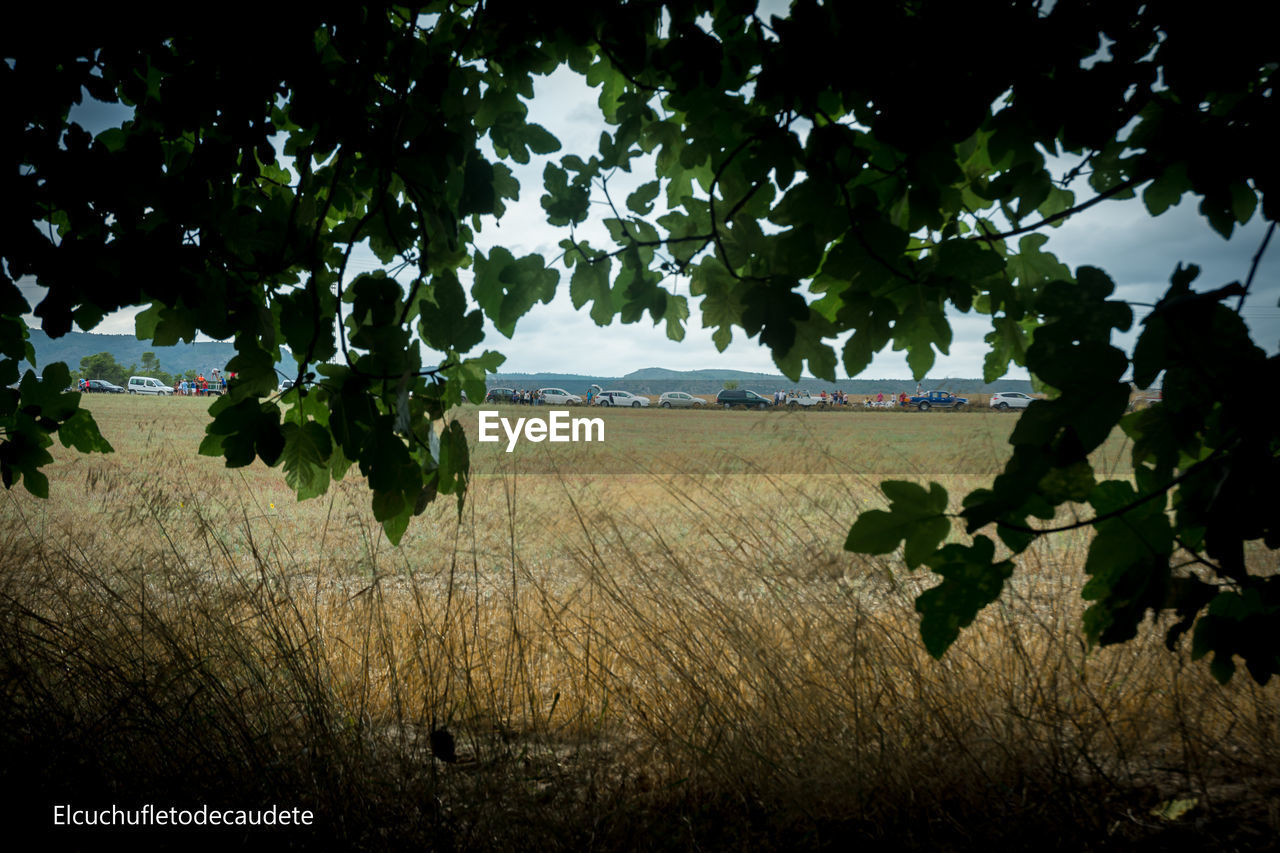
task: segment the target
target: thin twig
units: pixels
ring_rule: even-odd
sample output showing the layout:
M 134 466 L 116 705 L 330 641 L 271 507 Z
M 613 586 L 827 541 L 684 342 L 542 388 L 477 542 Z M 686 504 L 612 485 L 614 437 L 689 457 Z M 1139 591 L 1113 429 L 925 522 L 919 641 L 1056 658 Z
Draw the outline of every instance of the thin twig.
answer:
M 1021 227 L 1002 233 L 989 235 L 985 234 L 970 239 L 980 240 L 990 242 L 1034 231 L 1058 221 L 1063 220 L 1144 182 L 1147 178 L 1133 178 L 1100 193 L 1088 201 L 1059 212 L 1030 225 Z
M 1245 283 L 1243 292 L 1239 296 L 1236 313 L 1240 314 L 1244 303 L 1255 276 L 1260 262 L 1276 227 L 1276 222 L 1272 221 L 1266 232 L 1259 248 L 1253 257 L 1249 274 Z
M 1112 511 L 1070 524 L 1052 528 L 1037 528 L 1011 522 L 997 521 L 997 525 L 1011 530 L 1039 535 L 1050 533 L 1063 532 L 1095 525 L 1101 522 L 1123 515 L 1156 498 L 1166 495 L 1170 489 L 1187 478 L 1201 467 L 1222 455 L 1224 448 L 1218 448 L 1208 456 L 1183 471 L 1162 487 Z

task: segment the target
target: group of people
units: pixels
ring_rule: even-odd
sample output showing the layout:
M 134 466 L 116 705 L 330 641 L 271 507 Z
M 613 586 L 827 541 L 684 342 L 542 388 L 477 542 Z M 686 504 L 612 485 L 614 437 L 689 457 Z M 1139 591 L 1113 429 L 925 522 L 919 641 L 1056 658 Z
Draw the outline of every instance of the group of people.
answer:
M 887 395 L 881 392 L 873 397 L 868 395 L 864 401 L 863 405 L 869 408 L 893 408 L 897 406 L 906 406 L 909 398 L 908 392 L 900 392 L 896 397 L 891 393 Z M 848 393 L 837 389 L 829 393 L 825 390 L 816 395 L 822 402 L 831 405 L 850 405 Z M 800 391 L 790 390 L 788 391 L 775 391 L 774 396 L 774 403 L 779 406 L 786 405 L 789 400 L 802 395 Z
M 829 393 L 824 390 L 815 395 L 822 403 L 832 405 L 849 405 L 849 398 L 846 392 L 839 390 L 834 390 Z M 793 390 L 779 390 L 774 392 L 773 399 L 774 404 L 778 406 L 787 405 L 789 401 L 795 398 L 808 395 L 807 393 L 792 389 Z
M 520 405 L 541 405 L 545 404 L 544 396 L 541 391 L 525 389 L 514 391 L 512 399 L 512 403 Z
M 180 379 L 174 381 L 174 394 L 184 396 L 207 396 L 211 393 L 224 393 L 229 379 L 216 368 L 212 372 L 212 379 L 206 378 L 201 372 L 194 380 Z
M 877 394 L 874 398 L 869 396 L 865 398 L 864 405 L 869 408 L 892 408 L 896 406 L 905 406 L 909 398 L 907 392 L 900 392 L 896 398 L 891 394 L 887 396 L 882 392 Z

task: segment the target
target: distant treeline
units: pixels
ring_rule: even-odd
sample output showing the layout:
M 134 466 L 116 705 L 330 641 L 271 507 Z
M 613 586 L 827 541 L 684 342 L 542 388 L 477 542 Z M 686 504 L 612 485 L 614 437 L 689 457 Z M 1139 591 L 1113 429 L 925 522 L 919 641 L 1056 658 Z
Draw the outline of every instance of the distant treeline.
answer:
M 132 367 L 146 375 L 168 382 L 175 378 L 202 374 L 209 377 L 215 367 L 221 371 L 236 353 L 232 343 L 212 342 L 180 343 L 172 346 L 157 346 L 148 341 L 141 341 L 130 335 L 119 335 L 73 332 L 55 339 L 37 329 L 31 329 L 30 338 L 40 367 L 55 362 L 64 362 L 73 372 L 81 370 L 82 359 L 92 359 L 85 366 L 92 370 L 100 365 L 107 365 L 106 360 L 95 357 L 108 354 L 127 378 Z M 77 378 L 102 379 L 119 383 L 110 375 L 85 374 Z M 296 373 L 296 365 L 288 362 L 277 365 L 277 369 Z
M 728 382 L 765 394 L 778 390 L 801 389 L 814 392 L 840 390 L 853 396 L 916 390 L 916 383 L 906 379 L 844 379 L 833 383 L 809 377 L 796 383 L 778 374 L 719 369 L 680 371 L 658 368 L 644 368 L 620 377 L 560 373 L 496 374 L 488 379 L 489 387 L 537 388 L 559 386 L 573 393 L 584 393 L 591 384 L 649 395 L 675 390 L 698 395 L 716 394 Z M 31 330 L 30 335 L 40 365 L 62 360 L 75 372 L 83 360 L 107 352 L 123 370 L 157 362 L 161 370 L 146 374 L 162 379 L 158 372 L 174 378 L 201 373 L 209 376 L 214 368 L 223 369 L 236 353 L 232 344 L 219 342 L 180 343 L 173 346 L 158 346 L 131 336 L 73 332 L 53 340 L 41 330 Z M 988 384 L 977 378 L 927 378 L 920 383 L 921 390 L 945 390 L 959 393 L 1032 392 L 1029 380 L 1003 379 Z M 298 369 L 290 358 L 276 366 L 284 377 L 292 377 Z M 82 377 L 115 380 L 108 376 L 86 375 Z

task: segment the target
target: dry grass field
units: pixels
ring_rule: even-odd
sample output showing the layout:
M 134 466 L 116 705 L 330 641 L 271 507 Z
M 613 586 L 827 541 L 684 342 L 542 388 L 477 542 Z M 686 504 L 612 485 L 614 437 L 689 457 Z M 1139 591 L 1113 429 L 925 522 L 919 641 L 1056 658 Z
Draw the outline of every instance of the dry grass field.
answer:
M 603 445 L 473 445 L 476 476 L 461 516 L 451 499 L 432 505 L 395 549 L 384 540 L 356 471 L 319 500 L 297 503 L 279 471 L 256 465 L 236 471 L 194 454 L 207 419 L 204 400 L 98 397 L 86 401 L 117 453 L 85 457 L 57 448 L 49 501 L 0 492 L 0 773 L 16 825 L 48 830 L 51 803 L 301 806 L 316 810 L 315 835 L 288 836 L 297 843 L 361 849 L 651 849 L 1004 848 L 1259 847 L 1275 844 L 1280 758 L 1277 687 L 1258 688 L 1242 676 L 1222 688 L 1184 650 L 1166 651 L 1157 625 L 1123 648 L 1086 649 L 1078 629 L 1086 533 L 1068 535 L 1024 558 L 1003 601 L 987 609 L 941 662 L 928 658 L 918 637 L 913 597 L 930 582 L 894 559 L 848 555 L 840 546 L 857 511 L 877 504 L 880 478 L 938 479 L 957 502 L 1001 465 L 1016 414 L 877 412 L 608 411 Z M 1118 436 L 1098 453 L 1100 465 L 1123 476 L 1126 446 Z M 223 829 L 218 845 L 262 842 Z M 460 416 L 474 437 L 474 407 Z

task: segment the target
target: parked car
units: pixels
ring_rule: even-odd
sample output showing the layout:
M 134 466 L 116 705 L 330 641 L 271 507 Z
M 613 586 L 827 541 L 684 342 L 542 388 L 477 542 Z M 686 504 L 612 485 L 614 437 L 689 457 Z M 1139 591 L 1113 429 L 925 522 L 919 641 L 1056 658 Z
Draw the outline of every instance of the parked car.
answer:
M 935 390 L 925 394 L 912 396 L 899 405 L 909 408 L 914 407 L 923 413 L 933 408 L 949 408 L 955 410 L 960 410 L 968 404 L 968 399 L 945 391 Z
M 605 406 L 638 407 L 648 407 L 650 403 L 649 398 L 635 395 L 629 392 L 618 390 L 607 390 L 601 392 L 596 399 L 596 405 Z
M 1019 392 L 999 392 L 992 395 L 989 403 L 990 407 L 1001 410 L 1005 410 L 1017 408 L 1026 408 L 1035 398 Z
M 789 408 L 811 407 L 824 408 L 831 404 L 833 400 L 829 397 L 816 396 L 804 391 L 803 393 L 787 396 L 785 403 Z
M 662 393 L 659 398 L 659 405 L 664 408 L 683 407 L 697 407 L 705 405 L 705 401 L 698 397 L 682 392 L 671 391 Z
M 499 387 L 488 389 L 483 402 L 490 403 L 511 403 L 514 401 L 515 393 L 514 389 Z
M 144 394 L 166 396 L 172 396 L 173 388 L 152 377 L 132 376 L 128 378 L 127 389 L 129 394 Z
M 719 392 L 716 399 L 717 403 L 727 408 L 739 407 L 765 409 L 773 405 L 771 400 L 753 391 L 742 389 L 727 389 Z
M 125 389 L 108 381 L 93 379 L 88 381 L 87 391 L 91 393 L 116 393 L 121 394 L 125 393 Z
M 582 403 L 582 398 L 559 388 L 543 388 L 538 390 L 538 393 L 542 395 L 544 403 L 550 405 L 578 405 Z

